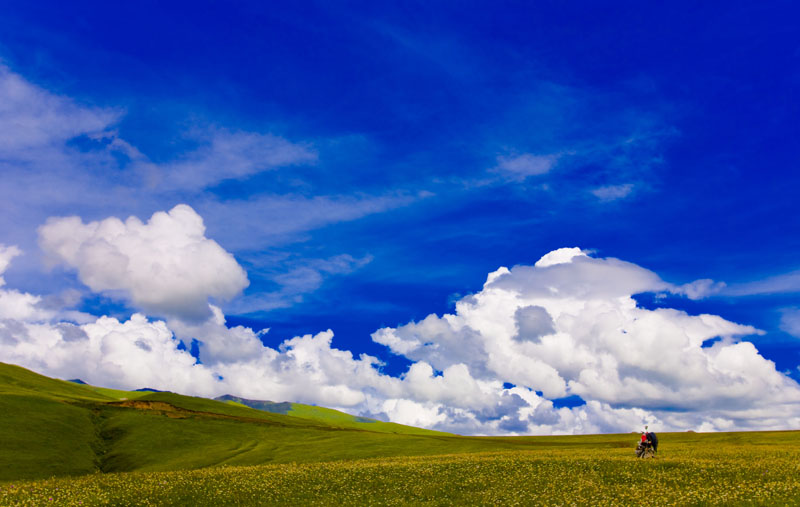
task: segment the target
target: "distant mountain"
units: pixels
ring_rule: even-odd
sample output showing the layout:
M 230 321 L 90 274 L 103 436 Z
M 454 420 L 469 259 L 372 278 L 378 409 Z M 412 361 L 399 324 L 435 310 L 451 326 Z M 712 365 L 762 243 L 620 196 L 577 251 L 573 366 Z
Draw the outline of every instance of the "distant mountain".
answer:
M 171 392 L 169 391 L 164 391 L 151 388 L 142 388 L 134 390 L 134 392 L 150 392 L 154 393 L 167 392 Z M 81 379 L 75 378 L 77 379 L 69 379 L 68 382 L 71 382 L 77 384 L 89 386 L 86 382 Z
M 237 404 L 263 411 L 329 423 L 347 427 L 367 428 L 371 424 L 378 426 L 389 424 L 377 420 L 353 415 L 343 412 L 328 408 L 288 402 L 276 402 L 260 400 L 251 400 L 227 394 L 214 399 L 218 401 Z
M 292 408 L 292 402 L 276 402 L 260 400 L 254 400 L 237 397 L 229 394 L 213 398 L 218 401 L 238 403 L 255 409 L 278 414 L 287 414 Z

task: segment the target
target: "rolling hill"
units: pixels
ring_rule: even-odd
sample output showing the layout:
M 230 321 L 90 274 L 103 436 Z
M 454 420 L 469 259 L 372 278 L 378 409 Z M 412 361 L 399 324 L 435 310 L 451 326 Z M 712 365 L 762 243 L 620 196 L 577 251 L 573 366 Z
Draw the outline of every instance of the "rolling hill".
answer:
M 8 414 L 0 420 L 0 434 L 6 435 L 6 442 L 0 449 L 0 480 L 75 475 L 97 472 L 145 470 L 150 471 L 189 469 L 223 465 L 246 465 L 427 454 L 489 450 L 510 445 L 499 440 L 461 438 L 444 433 L 360 418 L 329 409 L 291 403 L 283 407 L 286 413 L 277 413 L 251 408 L 236 400 L 219 401 L 164 392 L 122 391 L 48 378 L 17 366 L 0 363 L 0 413 Z
M 51 379 L 16 366 L 0 363 L 0 504 L 149 504 L 214 505 L 271 504 L 306 505 L 312 503 L 354 505 L 379 503 L 392 504 L 798 504 L 800 485 L 795 481 L 800 445 L 800 432 L 711 433 L 661 433 L 659 454 L 655 460 L 639 460 L 632 455 L 637 434 L 531 437 L 463 437 L 361 419 L 320 407 L 237 399 L 211 400 L 164 392 L 122 391 Z M 245 405 L 260 404 L 261 410 Z

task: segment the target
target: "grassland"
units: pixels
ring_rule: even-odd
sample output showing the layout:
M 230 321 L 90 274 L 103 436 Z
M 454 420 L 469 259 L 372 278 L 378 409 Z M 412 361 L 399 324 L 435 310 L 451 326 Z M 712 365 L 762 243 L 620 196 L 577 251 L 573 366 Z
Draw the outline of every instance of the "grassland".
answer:
M 447 434 L 381 422 L 360 423 L 355 417 L 328 409 L 292 404 L 298 415 L 275 414 L 240 405 L 170 393 L 117 391 L 48 378 L 16 366 L 0 363 L 0 432 L 4 438 L 0 450 L 0 480 L 31 479 L 101 472 L 178 470 L 224 465 L 247 465 L 400 455 L 410 453 L 450 452 L 448 445 L 439 441 L 430 442 L 423 437 L 443 436 Z M 486 448 L 485 444 L 463 444 L 460 449 Z
M 778 505 L 797 504 L 800 500 L 798 434 L 792 433 L 757 434 L 751 443 L 749 434 L 695 435 L 664 435 L 664 447 L 656 459 L 640 460 L 634 458 L 630 447 L 596 446 L 595 442 L 610 442 L 609 437 L 573 437 L 556 441 L 545 438 L 538 445 L 509 451 L 334 461 L 330 462 L 239 467 L 222 466 L 198 470 L 148 473 L 96 474 L 73 479 L 58 479 L 0 484 L 0 505 L 39 505 L 53 502 L 65 505 L 254 505 L 258 504 L 311 505 L 501 504 L 506 505 Z M 611 437 L 628 442 L 630 435 Z
M 306 418 L 257 410 L 242 405 L 174 394 L 116 391 L 53 380 L 14 366 L 0 364 L 0 505 L 213 505 L 286 504 L 290 505 L 497 504 L 593 504 L 693 505 L 700 504 L 800 504 L 800 432 L 692 434 L 660 434 L 660 453 L 654 460 L 638 460 L 632 454 L 637 435 L 611 435 L 495 438 L 463 437 L 363 421 L 339 412 L 310 407 Z

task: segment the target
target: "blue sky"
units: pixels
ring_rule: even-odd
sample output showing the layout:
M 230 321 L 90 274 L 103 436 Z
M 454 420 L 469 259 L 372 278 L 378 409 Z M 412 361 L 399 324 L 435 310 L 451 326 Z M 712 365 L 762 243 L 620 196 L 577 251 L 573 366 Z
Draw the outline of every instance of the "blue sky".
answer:
M 270 330 L 260 340 L 273 349 L 292 337 L 333 329 L 333 348 L 379 357 L 383 373 L 400 379 L 417 360 L 370 338 L 373 332 L 456 311 L 454 303 L 481 290 L 488 274 L 503 266 L 533 265 L 544 254 L 562 247 L 581 247 L 595 259 L 618 258 L 651 271 L 676 288 L 705 278 L 718 285 L 690 297 L 677 289 L 633 295 L 642 309 L 673 308 L 695 316 L 708 313 L 764 332 L 739 334 L 787 376 L 799 380 L 800 350 L 800 222 L 797 218 L 798 161 L 796 89 L 800 83 L 800 32 L 795 25 L 799 9 L 791 2 L 715 2 L 647 6 L 637 2 L 595 3 L 534 2 L 466 3 L 307 3 L 300 5 L 139 2 L 123 5 L 89 2 L 11 2 L 0 19 L 0 53 L 6 82 L 17 80 L 27 93 L 5 99 L 16 106 L 6 108 L 0 189 L 0 242 L 22 250 L 4 274 L 8 288 L 65 301 L 62 309 L 124 320 L 141 310 L 152 320 L 176 318 L 167 308 L 142 301 L 130 287 L 88 282 L 91 270 L 43 248 L 40 227 L 51 217 L 78 216 L 84 223 L 134 215 L 145 222 L 154 213 L 187 203 L 204 221 L 206 236 L 232 255 L 247 275 L 248 285 L 231 297 L 209 297 L 224 313 L 228 325 Z

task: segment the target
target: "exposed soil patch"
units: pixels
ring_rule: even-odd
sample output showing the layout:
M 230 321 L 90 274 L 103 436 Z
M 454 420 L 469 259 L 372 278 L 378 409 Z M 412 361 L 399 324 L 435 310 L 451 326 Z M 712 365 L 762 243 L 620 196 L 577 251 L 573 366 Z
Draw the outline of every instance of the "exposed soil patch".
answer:
M 218 416 L 222 415 L 203 412 L 197 412 L 180 408 L 165 402 L 157 401 L 127 400 L 123 401 L 107 403 L 110 405 L 129 408 L 133 408 L 139 410 L 153 411 L 171 418 L 185 418 L 195 414 L 206 416 Z

